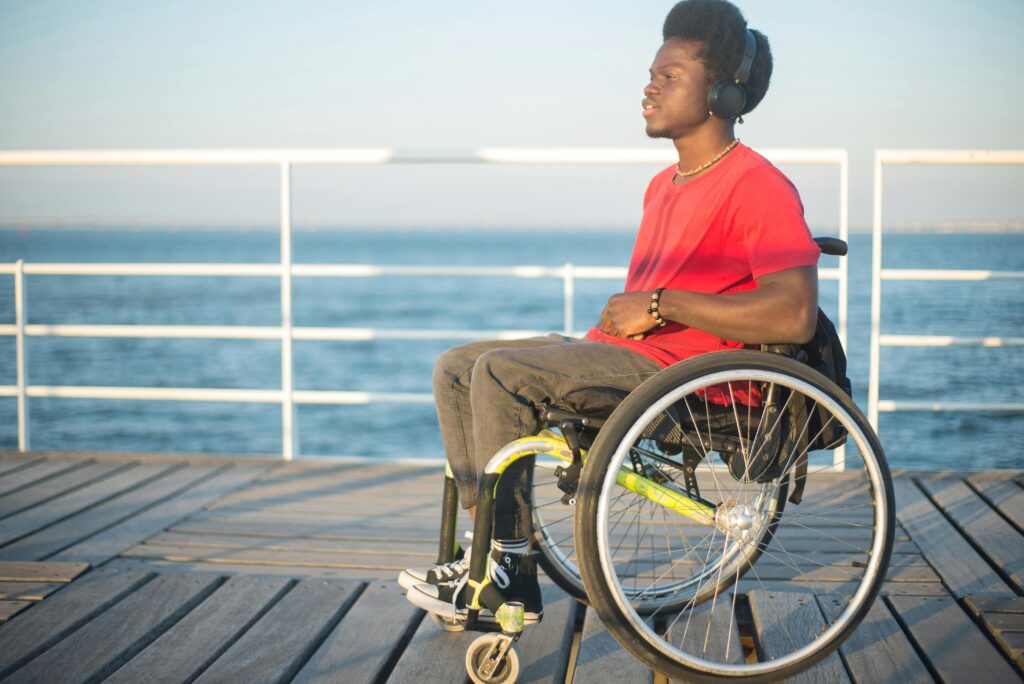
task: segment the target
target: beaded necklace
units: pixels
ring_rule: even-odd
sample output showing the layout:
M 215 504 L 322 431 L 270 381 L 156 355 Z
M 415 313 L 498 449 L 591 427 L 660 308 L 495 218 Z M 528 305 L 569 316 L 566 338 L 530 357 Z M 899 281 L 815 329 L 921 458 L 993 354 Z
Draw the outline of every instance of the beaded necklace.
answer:
M 734 139 L 727 147 L 709 161 L 700 166 L 685 172 L 677 165 L 676 175 L 686 178 L 697 174 L 704 171 L 712 166 L 729 153 L 740 142 L 739 139 Z

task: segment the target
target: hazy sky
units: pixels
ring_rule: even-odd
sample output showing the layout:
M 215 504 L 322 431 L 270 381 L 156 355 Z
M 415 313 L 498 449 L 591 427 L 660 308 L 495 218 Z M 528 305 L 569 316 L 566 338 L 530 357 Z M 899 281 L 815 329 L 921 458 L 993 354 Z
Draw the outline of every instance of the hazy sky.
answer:
M 641 92 L 670 2 L 436 0 L 430 3 L 387 0 L 202 2 L 0 0 L 0 149 L 256 147 L 381 147 L 443 149 L 491 146 L 647 147 L 669 144 L 646 139 L 640 114 Z M 851 219 L 860 225 L 870 221 L 872 154 L 879 147 L 1024 149 L 1020 120 L 1024 96 L 1019 34 L 1024 19 L 1022 0 L 864 0 L 843 3 L 818 0 L 748 0 L 739 4 L 751 26 L 768 34 L 776 65 L 770 93 L 737 133 L 753 147 L 842 147 L 851 151 Z M 657 167 L 393 167 L 297 168 L 293 180 L 295 221 L 325 225 L 636 225 L 643 188 Z M 0 221 L 67 220 L 274 224 L 277 214 L 275 169 L 134 169 L 0 169 Z M 1024 219 L 1024 168 L 894 169 L 888 173 L 886 217 L 900 221 Z M 834 169 L 786 167 L 804 196 L 811 224 L 836 223 L 838 176 Z

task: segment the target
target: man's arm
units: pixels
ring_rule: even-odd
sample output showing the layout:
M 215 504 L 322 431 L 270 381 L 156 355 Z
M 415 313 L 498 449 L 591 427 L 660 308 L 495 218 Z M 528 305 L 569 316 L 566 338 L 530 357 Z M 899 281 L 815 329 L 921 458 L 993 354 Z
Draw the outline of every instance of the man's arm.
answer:
M 664 319 L 695 328 L 716 336 L 748 344 L 769 343 L 804 343 L 811 339 L 815 330 L 817 305 L 817 269 L 813 266 L 787 269 L 757 278 L 757 289 L 731 294 L 704 294 L 680 290 L 665 290 L 660 297 L 659 311 Z M 647 310 L 650 305 L 650 292 L 629 292 L 613 295 L 604 309 L 598 327 L 610 335 L 640 339 L 654 326 L 654 320 Z

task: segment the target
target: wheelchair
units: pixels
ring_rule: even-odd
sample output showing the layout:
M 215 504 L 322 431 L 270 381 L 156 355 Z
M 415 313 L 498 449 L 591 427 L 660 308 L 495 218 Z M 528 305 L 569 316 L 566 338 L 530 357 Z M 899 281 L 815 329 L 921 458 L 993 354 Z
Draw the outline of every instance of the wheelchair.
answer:
M 800 360 L 798 346 L 763 346 L 761 351 L 743 350 L 708 353 L 668 367 L 637 387 L 607 417 L 580 415 L 555 406 L 536 407 L 548 429 L 505 445 L 489 462 L 481 475 L 469 583 L 485 583 L 497 483 L 512 464 L 527 458 L 534 539 L 546 575 L 575 598 L 590 605 L 623 648 L 653 670 L 675 679 L 691 681 L 777 681 L 801 672 L 828 657 L 861 622 L 879 593 L 891 556 L 895 524 L 892 482 L 883 450 L 871 426 L 845 391 Z M 522 606 L 507 603 L 492 622 L 478 622 L 479 609 L 471 604 L 466 621 L 452 624 L 432 615 L 445 629 L 486 631 L 466 651 L 466 668 L 474 683 L 514 683 L 520 667 L 516 643 L 523 630 Z M 438 564 L 453 560 L 458 494 L 450 472 L 446 473 Z M 846 245 L 839 240 L 818 239 L 825 253 L 844 255 Z

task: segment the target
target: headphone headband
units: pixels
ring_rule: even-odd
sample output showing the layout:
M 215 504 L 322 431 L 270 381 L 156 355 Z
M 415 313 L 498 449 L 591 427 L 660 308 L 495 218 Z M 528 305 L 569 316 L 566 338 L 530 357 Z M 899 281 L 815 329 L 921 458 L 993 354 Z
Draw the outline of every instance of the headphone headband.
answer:
M 748 27 L 745 31 L 745 41 L 744 54 L 741 62 L 734 76 L 734 81 L 740 85 L 745 85 L 749 77 L 752 64 L 756 56 L 756 39 Z

